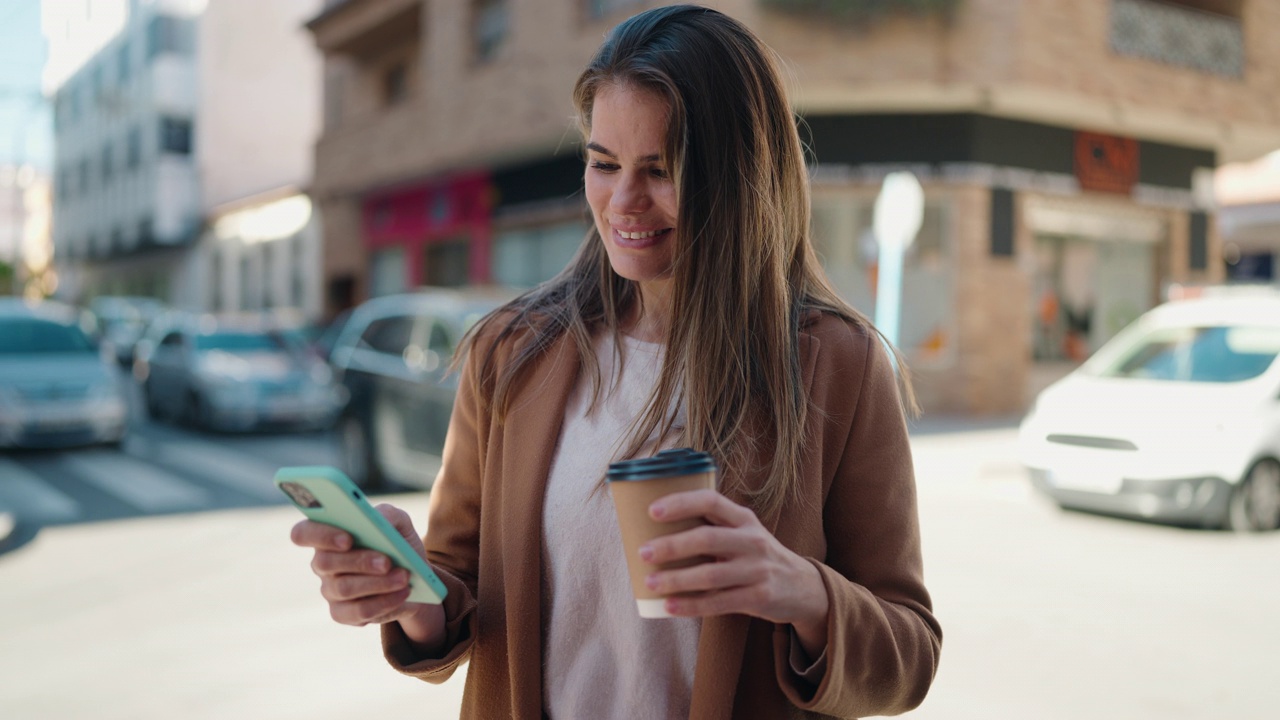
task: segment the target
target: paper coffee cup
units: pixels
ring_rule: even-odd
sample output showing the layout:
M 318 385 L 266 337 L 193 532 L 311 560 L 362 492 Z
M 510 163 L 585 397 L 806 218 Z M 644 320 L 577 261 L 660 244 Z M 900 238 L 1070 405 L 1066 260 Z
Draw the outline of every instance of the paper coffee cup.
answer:
M 675 562 L 659 564 L 645 562 L 639 555 L 639 547 L 653 538 L 684 531 L 705 524 L 701 518 L 672 522 L 657 522 L 649 516 L 649 506 L 661 497 L 678 492 L 715 488 L 717 467 L 710 455 L 685 448 L 664 450 L 653 457 L 621 461 L 610 464 L 606 477 L 615 506 L 631 583 L 640 616 L 647 618 L 671 617 L 665 610 L 664 597 L 645 586 L 645 578 L 654 571 L 688 567 L 705 562 L 708 558 L 690 558 Z

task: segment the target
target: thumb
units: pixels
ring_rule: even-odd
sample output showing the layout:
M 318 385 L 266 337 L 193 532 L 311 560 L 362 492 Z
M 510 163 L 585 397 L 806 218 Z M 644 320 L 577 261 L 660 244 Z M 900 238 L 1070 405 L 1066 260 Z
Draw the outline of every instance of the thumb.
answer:
M 418 534 L 408 513 L 394 505 L 383 503 L 376 506 L 376 510 L 385 517 L 410 544 L 415 550 L 425 555 L 422 539 Z

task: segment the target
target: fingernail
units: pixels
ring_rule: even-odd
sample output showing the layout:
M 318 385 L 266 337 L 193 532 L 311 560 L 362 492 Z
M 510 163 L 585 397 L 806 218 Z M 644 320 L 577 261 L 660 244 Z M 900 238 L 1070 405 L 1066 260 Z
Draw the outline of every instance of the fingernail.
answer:
M 377 558 L 374 562 L 374 566 L 376 571 L 381 572 L 386 572 L 389 568 L 389 561 L 385 558 Z
M 646 576 L 645 583 L 648 588 L 652 590 L 656 590 L 658 586 L 658 579 L 656 575 L 657 574 Z
M 335 544 L 339 551 L 347 551 L 350 547 L 351 541 L 350 537 L 344 535 L 336 538 Z
M 661 503 L 654 503 L 650 508 L 650 513 L 652 517 L 657 518 L 661 518 L 665 513 L 665 506 Z
M 651 546 L 646 544 L 642 546 L 639 550 L 640 557 L 645 561 L 651 561 L 653 557 L 654 552 Z

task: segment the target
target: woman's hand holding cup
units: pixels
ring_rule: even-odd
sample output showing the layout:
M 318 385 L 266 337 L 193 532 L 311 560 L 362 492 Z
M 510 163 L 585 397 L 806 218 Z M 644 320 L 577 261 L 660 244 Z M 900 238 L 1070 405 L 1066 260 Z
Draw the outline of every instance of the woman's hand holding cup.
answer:
M 673 534 L 652 538 L 638 549 L 641 559 L 656 566 L 700 557 L 714 560 L 687 567 L 652 572 L 644 579 L 648 588 L 665 597 L 665 608 L 671 616 L 700 617 L 739 613 L 794 627 L 802 646 L 811 659 L 819 656 L 825 648 L 829 603 L 823 579 L 814 564 L 785 547 L 762 525 L 753 511 L 734 502 L 712 489 L 670 494 L 653 502 L 649 508 L 650 517 L 659 523 L 678 523 L 701 518 L 706 524 Z

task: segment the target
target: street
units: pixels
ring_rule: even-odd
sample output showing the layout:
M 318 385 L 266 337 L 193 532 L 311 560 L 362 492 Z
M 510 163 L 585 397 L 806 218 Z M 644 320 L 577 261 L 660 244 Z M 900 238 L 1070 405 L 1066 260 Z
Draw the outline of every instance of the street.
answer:
M 381 659 L 375 629 L 339 627 L 328 618 L 305 552 L 289 544 L 288 531 L 299 515 L 272 494 L 271 471 L 279 464 L 331 462 L 333 449 L 325 433 L 218 437 L 142 421 L 123 451 L 93 450 L 0 456 L 0 511 L 26 497 L 26 508 L 50 513 L 47 527 L 0 559 L 0 717 L 27 720 L 81 718 L 327 718 L 372 717 L 455 718 L 464 675 L 436 687 L 394 674 Z M 1280 596 L 1280 537 L 1193 531 L 1058 510 L 1031 492 L 1013 457 L 1012 423 L 926 423 L 914 433 L 927 577 L 945 633 L 941 668 L 928 700 L 908 717 L 918 720 L 985 718 L 1270 718 L 1280 704 L 1272 655 L 1280 640 L 1273 599 Z M 382 498 L 424 518 L 427 495 L 399 492 Z

